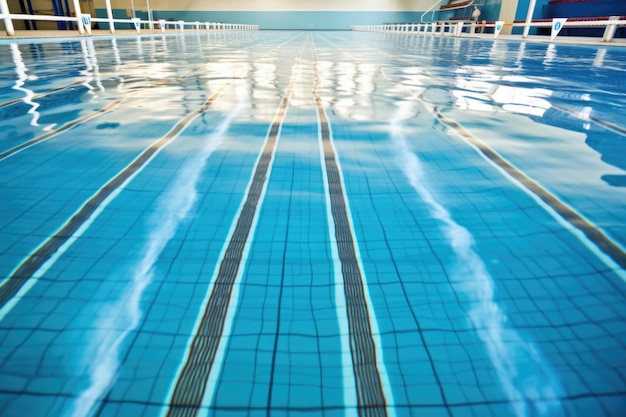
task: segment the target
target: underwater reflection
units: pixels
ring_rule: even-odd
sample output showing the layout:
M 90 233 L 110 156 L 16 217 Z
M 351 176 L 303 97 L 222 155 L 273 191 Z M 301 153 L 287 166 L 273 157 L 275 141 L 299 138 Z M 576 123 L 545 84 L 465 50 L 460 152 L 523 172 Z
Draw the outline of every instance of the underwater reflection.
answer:
M 32 81 L 37 80 L 36 76 L 27 74 L 28 70 L 25 64 L 20 50 L 17 44 L 10 44 L 11 51 L 17 77 L 15 84 L 12 88 L 15 90 L 23 92 L 25 96 L 22 101 L 32 107 L 26 112 L 32 116 L 30 123 L 31 126 L 39 126 L 38 122 L 40 114 L 37 110 L 41 105 L 33 101 L 35 95 L 33 90 L 26 88 L 25 85 L 27 81 Z

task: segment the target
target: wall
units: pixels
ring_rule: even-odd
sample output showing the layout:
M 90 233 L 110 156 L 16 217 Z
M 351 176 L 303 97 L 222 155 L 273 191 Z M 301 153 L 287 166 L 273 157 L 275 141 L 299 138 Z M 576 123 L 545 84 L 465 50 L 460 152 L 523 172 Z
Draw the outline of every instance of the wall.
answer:
M 214 0 L 210 1 L 202 0 L 150 0 L 150 5 L 155 19 L 177 20 L 258 24 L 263 29 L 301 29 L 324 30 L 349 30 L 351 25 L 362 24 L 403 23 L 418 22 L 425 11 L 435 4 L 438 0 L 260 0 Z M 118 15 L 126 10 L 126 16 L 131 16 L 131 0 L 111 0 L 111 5 Z M 104 0 L 95 0 L 94 2 L 98 17 L 106 16 Z M 147 11 L 146 0 L 134 0 L 135 11 Z
M 545 18 L 549 16 L 548 7 L 548 0 L 536 0 L 536 4 L 533 15 L 533 19 Z M 525 20 L 527 15 L 530 0 L 518 0 L 518 4 L 517 11 L 515 15 L 515 20 Z M 531 36 L 540 32 L 545 35 L 545 31 L 550 29 L 543 29 L 531 28 L 530 32 Z M 514 28 L 513 31 L 514 34 L 520 34 L 523 32 L 523 28 Z
M 209 0 L 150 0 L 150 5 L 153 10 L 192 11 L 322 11 L 416 11 L 425 10 L 434 4 L 437 0 Z M 111 0 L 112 8 L 122 8 L 131 9 L 131 0 Z M 143 0 L 134 0 L 134 7 L 139 10 L 145 10 L 147 2 Z M 105 0 L 95 0 L 96 8 L 105 8 Z
M 448 0 L 258 0 L 149 0 L 154 19 L 258 24 L 263 29 L 349 30 L 351 25 L 364 24 L 402 23 L 419 22 L 426 11 L 432 8 L 436 12 L 440 4 L 446 4 Z M 481 20 L 510 20 L 502 15 L 500 9 L 509 11 L 518 0 L 476 0 L 481 10 Z M 147 0 L 111 0 L 114 16 L 118 18 L 132 17 L 134 4 L 135 16 L 144 18 L 147 14 Z M 80 0 L 82 10 L 98 17 L 106 17 L 105 0 Z M 35 11 L 52 14 L 51 0 L 31 0 Z M 425 15 L 425 21 L 449 18 L 452 15 L 437 12 Z M 21 13 L 19 0 L 8 0 L 11 13 Z M 48 22 L 37 22 L 38 29 L 57 29 L 56 23 Z M 519 0 L 516 19 L 522 10 L 524 14 L 529 0 Z M 456 10 L 453 15 L 458 16 L 471 14 L 471 8 Z M 20 21 L 13 21 L 17 29 L 25 29 L 25 24 Z M 538 0 L 538 4 L 547 2 L 549 0 Z M 106 24 L 101 24 L 102 28 L 106 28 Z

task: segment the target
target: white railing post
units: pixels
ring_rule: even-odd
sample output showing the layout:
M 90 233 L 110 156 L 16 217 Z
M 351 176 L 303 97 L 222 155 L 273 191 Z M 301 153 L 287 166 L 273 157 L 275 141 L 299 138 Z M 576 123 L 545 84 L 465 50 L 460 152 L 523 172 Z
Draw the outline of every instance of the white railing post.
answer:
M 152 10 L 150 6 L 150 0 L 146 0 L 147 10 L 148 13 L 149 29 L 152 32 L 154 30 Z
M 80 21 L 81 12 L 79 0 L 73 0 L 74 11 L 75 15 L 77 18 L 77 24 L 78 30 L 81 35 L 84 34 L 84 28 Z
M 91 15 L 79 13 L 77 16 L 54 16 L 38 14 L 31 15 L 23 14 L 14 14 L 8 13 L 8 4 L 7 0 L 0 0 L 0 21 L 4 23 L 6 32 L 8 36 L 14 36 L 15 32 L 13 24 L 13 20 L 26 20 L 59 22 L 59 21 L 76 23 L 80 34 L 84 35 L 86 31 L 91 36 L 91 26 L 92 22 L 101 22 L 109 24 L 111 32 L 115 32 L 114 23 L 131 24 L 139 35 L 141 32 L 142 24 L 149 24 L 154 30 L 157 26 L 163 32 L 166 30 L 168 22 L 164 19 L 152 20 L 142 20 L 136 17 L 128 19 L 115 19 L 108 13 L 108 18 L 92 18 Z M 187 22 L 183 20 L 179 20 L 171 23 L 173 29 L 182 32 L 185 30 L 185 25 L 189 25 L 188 29 L 199 31 L 205 28 L 208 30 L 213 29 L 221 31 L 243 31 L 260 30 L 259 26 L 255 25 L 236 23 L 225 23 L 219 22 L 215 23 L 194 21 L 196 22 Z M 401 32 L 408 31 L 409 25 L 399 25 L 390 25 L 389 29 Z M 360 26 L 361 30 L 365 30 L 366 26 Z M 72 0 L 75 2 L 81 1 L 79 0 Z M 106 2 L 110 5 L 109 0 Z
M 530 29 L 530 24 L 531 24 L 534 11 L 536 4 L 536 0 L 530 0 L 526 19 L 522 37 L 524 38 L 524 39 L 528 37 Z
M 105 2 L 107 13 L 107 18 L 109 22 L 109 29 L 111 33 L 115 33 L 114 23 L 112 14 L 111 1 L 109 0 L 105 0 Z
M 458 37 L 462 36 L 462 34 L 464 23 L 463 21 L 458 21 L 456 27 L 454 31 L 454 36 Z
M 3 20 L 6 32 L 8 36 L 14 36 L 15 34 L 14 27 L 11 18 L 9 14 L 9 9 L 6 0 L 0 0 L 0 12 L 3 16 Z
M 608 42 L 612 41 L 616 32 L 618 22 L 619 22 L 620 17 L 618 16 L 611 16 L 610 18 L 609 16 L 609 21 L 614 22 L 616 23 L 611 23 L 607 24 L 607 25 L 604 32 L 602 40 L 604 42 Z

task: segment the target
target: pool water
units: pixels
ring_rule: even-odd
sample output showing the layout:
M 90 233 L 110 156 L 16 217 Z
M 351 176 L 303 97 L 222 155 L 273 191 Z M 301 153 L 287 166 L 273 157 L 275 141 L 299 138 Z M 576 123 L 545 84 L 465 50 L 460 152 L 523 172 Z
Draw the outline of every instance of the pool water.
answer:
M 372 33 L 266 31 L 0 42 L 0 416 L 14 416 L 623 416 L 626 408 L 626 49 Z

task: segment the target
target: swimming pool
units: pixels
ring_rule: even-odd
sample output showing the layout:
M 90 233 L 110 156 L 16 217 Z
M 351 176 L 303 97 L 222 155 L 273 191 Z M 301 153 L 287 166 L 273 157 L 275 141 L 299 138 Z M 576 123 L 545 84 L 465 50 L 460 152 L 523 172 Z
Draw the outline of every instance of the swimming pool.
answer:
M 620 416 L 626 412 L 626 141 L 626 50 L 443 37 L 337 32 L 286 32 L 280 31 L 0 43 L 0 221 L 0 416 L 130 416 L 313 416 Z

